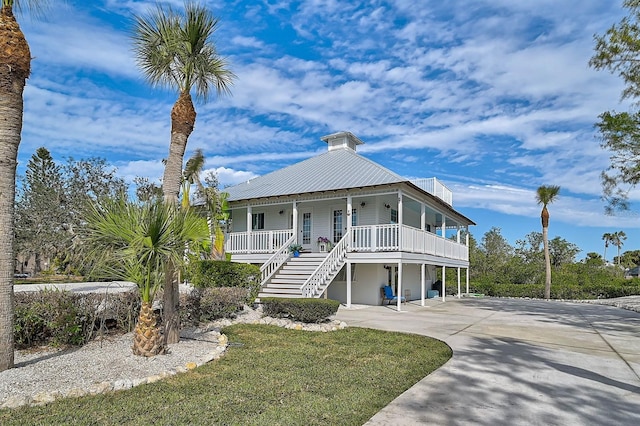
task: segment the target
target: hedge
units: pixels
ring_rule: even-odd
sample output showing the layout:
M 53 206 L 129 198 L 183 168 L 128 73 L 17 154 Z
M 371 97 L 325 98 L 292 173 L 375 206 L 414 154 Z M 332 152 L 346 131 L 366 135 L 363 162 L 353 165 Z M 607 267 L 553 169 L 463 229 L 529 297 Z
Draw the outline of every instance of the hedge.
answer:
M 269 316 L 279 318 L 286 318 L 307 323 L 318 323 L 327 321 L 330 316 L 336 313 L 340 305 L 339 301 L 328 299 L 302 298 L 261 298 L 261 302 L 263 306 L 263 314 Z
M 188 274 L 188 278 L 191 284 L 197 288 L 224 287 L 241 287 L 247 289 L 247 303 L 252 304 L 260 290 L 260 279 L 261 275 L 259 267 L 254 265 L 242 263 L 237 263 L 226 261 L 201 260 L 192 263 L 189 268 Z
M 83 345 L 100 334 L 110 332 L 128 332 L 134 329 L 140 306 L 140 300 L 137 292 L 131 292 L 107 294 L 80 294 L 56 290 L 45 290 L 36 292 L 15 292 L 14 317 L 14 338 L 17 349 L 43 345 L 59 346 L 68 345 Z
M 212 321 L 221 318 L 232 318 L 236 316 L 238 312 L 243 310 L 247 297 L 247 289 L 240 287 L 226 287 L 222 288 L 195 288 L 189 294 L 181 295 L 181 318 L 183 325 L 192 325 L 197 326 L 199 323 Z
M 551 292 L 551 299 L 572 299 L 576 300 L 589 299 L 603 299 L 620 297 L 634 295 L 640 295 L 640 279 L 613 279 L 606 282 L 597 283 L 589 282 L 584 283 L 563 281 L 555 282 L 552 279 Z M 486 282 L 474 282 L 470 283 L 470 291 L 476 293 L 482 293 L 488 296 L 501 297 L 519 297 L 544 298 L 544 284 L 501 284 L 484 281 Z

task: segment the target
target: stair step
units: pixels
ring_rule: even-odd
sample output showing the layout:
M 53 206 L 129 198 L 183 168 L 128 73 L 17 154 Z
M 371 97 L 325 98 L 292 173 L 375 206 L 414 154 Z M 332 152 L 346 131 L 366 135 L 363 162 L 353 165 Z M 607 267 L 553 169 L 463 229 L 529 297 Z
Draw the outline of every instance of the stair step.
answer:
M 261 292 L 261 293 L 270 294 L 301 294 L 300 289 L 298 288 L 293 289 L 279 288 L 275 289 L 269 288 L 263 288 Z
M 282 268 L 287 269 L 293 269 L 297 268 L 301 269 L 316 268 L 322 263 L 320 262 L 298 262 L 296 263 L 289 263 L 285 264 Z
M 258 296 L 263 298 L 272 297 L 292 298 L 300 298 L 304 297 L 300 294 L 277 294 L 263 293 L 259 293 L 259 295 Z
M 262 288 L 291 288 L 300 289 L 303 283 L 270 283 L 266 286 Z
M 289 278 L 275 278 L 270 281 L 269 284 L 297 284 L 298 286 L 302 285 L 306 281 L 308 277 L 302 277 L 300 278 L 293 279 Z

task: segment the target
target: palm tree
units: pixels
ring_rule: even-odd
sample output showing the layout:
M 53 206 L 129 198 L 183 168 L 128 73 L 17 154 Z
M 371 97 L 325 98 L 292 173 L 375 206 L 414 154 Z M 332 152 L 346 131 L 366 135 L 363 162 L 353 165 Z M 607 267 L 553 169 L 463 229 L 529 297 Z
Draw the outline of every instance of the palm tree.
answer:
M 616 232 L 612 234 L 611 243 L 617 247 L 617 262 L 619 266 L 620 264 L 620 252 L 621 248 L 624 244 L 624 242 L 627 238 L 626 233 L 623 231 L 616 231 Z
M 181 203 L 182 207 L 186 209 L 190 207 L 190 193 L 191 185 L 195 184 L 200 192 L 204 189 L 200 180 L 200 174 L 202 171 L 205 161 L 203 153 L 201 149 L 197 149 L 192 156 L 187 162 L 183 173 L 182 190 L 182 199 Z
M 223 192 L 219 192 L 217 177 L 209 175 L 204 178 L 207 184 L 206 188 L 202 183 L 200 177 L 205 161 L 202 150 L 198 148 L 187 162 L 183 175 L 182 202 L 182 208 L 190 208 L 190 188 L 194 183 L 197 187 L 197 195 L 204 203 L 211 236 L 211 257 L 216 260 L 225 260 L 224 243 L 224 233 L 222 225 L 226 223 L 229 218 L 227 197 L 229 193 Z
M 182 165 L 188 138 L 192 132 L 195 124 L 196 114 L 190 91 L 194 88 L 197 99 L 207 101 L 214 87 L 218 95 L 230 93 L 230 87 L 236 76 L 229 70 L 227 61 L 219 56 L 212 38 L 218 26 L 218 20 L 206 8 L 188 0 L 185 4 L 184 17 L 168 6 L 158 5 L 156 11 L 144 17 L 136 17 L 133 40 L 136 59 L 148 82 L 154 87 L 164 87 L 177 90 L 179 95 L 171 113 L 171 136 L 170 147 L 163 178 L 163 191 L 166 202 L 177 202 L 182 178 Z
M 178 265 L 182 262 L 185 245 L 191 242 L 200 242 L 206 240 L 208 236 L 207 222 L 187 209 L 179 209 L 175 206 L 157 201 L 140 205 L 122 199 L 116 200 L 105 200 L 100 204 L 94 204 L 87 218 L 87 243 L 91 246 L 101 268 L 112 275 L 136 283 L 139 289 L 142 303 L 137 324 L 134 331 L 133 353 L 142 356 L 154 356 L 164 351 L 164 344 L 152 306 L 156 292 L 164 281 L 167 262 Z
M 606 254 L 609 244 L 613 242 L 613 235 L 615 234 L 609 233 L 604 233 L 602 237 L 602 238 L 604 241 L 605 246 L 604 253 L 604 259 L 606 265 Z
M 14 359 L 13 318 L 14 233 L 14 208 L 17 155 L 20 142 L 23 116 L 23 91 L 30 73 L 31 55 L 28 43 L 13 13 L 14 7 L 26 6 L 31 11 L 36 11 L 46 5 L 47 0 L 1 0 L 0 19 L 0 177 L 0 372 L 13 367 Z
M 194 129 L 196 114 L 190 90 L 195 89 L 196 98 L 206 101 L 214 88 L 218 95 L 230 93 L 229 89 L 235 77 L 228 67 L 227 61 L 219 55 L 212 38 L 219 21 L 206 8 L 191 1 L 186 1 L 183 16 L 169 6 L 158 5 L 155 11 L 144 17 L 136 17 L 133 39 L 134 49 L 137 63 L 152 86 L 177 90 L 178 98 L 171 111 L 171 133 L 169 153 L 165 166 L 162 185 L 165 202 L 177 204 L 182 178 L 182 165 L 188 138 Z M 165 334 L 168 344 L 179 341 L 178 294 L 178 284 L 172 273 L 168 273 L 164 291 Z M 175 270 L 172 265 L 168 265 L 168 269 Z
M 549 213 L 547 207 L 547 205 L 553 202 L 557 196 L 560 190 L 560 186 L 546 186 L 542 185 L 537 189 L 536 198 L 537 203 L 542 205 L 541 217 L 545 260 L 546 271 L 545 280 L 545 299 L 550 299 L 551 281 L 551 267 L 549 251 L 548 237 Z

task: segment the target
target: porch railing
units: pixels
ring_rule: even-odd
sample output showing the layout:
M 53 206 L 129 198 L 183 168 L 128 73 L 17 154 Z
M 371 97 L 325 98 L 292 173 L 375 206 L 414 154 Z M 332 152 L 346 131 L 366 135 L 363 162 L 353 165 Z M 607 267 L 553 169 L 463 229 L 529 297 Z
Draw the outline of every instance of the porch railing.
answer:
M 376 252 L 399 251 L 433 255 L 458 260 L 468 261 L 468 247 L 463 244 L 447 239 L 433 233 L 405 225 L 393 224 L 357 226 L 351 228 L 351 242 L 348 251 L 367 252 Z M 227 238 L 226 251 L 232 254 L 275 253 L 283 249 L 285 253 L 292 241 L 288 241 L 294 236 L 292 230 L 275 230 L 271 231 L 264 231 L 232 233 Z
M 339 242 L 338 242 L 327 256 L 300 288 L 303 297 L 310 298 L 316 298 L 320 296 L 325 288 L 340 270 L 344 264 L 347 251 L 347 243 L 350 237 L 348 231 Z
M 230 253 L 236 253 L 240 254 L 249 253 L 273 253 L 279 250 L 293 235 L 293 230 L 289 229 L 283 230 L 259 231 L 232 233 L 228 235 L 225 250 Z
M 292 234 L 291 237 L 262 265 L 260 269 L 261 273 L 261 286 L 264 286 L 274 273 L 288 260 L 290 256 L 289 251 L 289 246 L 293 243 L 295 238 Z
M 429 232 L 405 225 L 392 224 L 388 225 L 358 226 L 351 228 L 352 238 L 351 251 L 366 252 L 393 251 L 403 251 L 422 254 L 427 254 L 459 260 L 468 260 L 468 247 L 464 245 Z

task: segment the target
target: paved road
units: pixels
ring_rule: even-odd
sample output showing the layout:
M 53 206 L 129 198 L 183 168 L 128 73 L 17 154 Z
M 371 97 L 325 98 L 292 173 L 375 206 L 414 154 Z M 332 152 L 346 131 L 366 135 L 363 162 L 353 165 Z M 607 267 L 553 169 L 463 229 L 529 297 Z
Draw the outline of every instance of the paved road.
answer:
M 107 292 L 112 293 L 129 291 L 137 287 L 134 283 L 123 281 L 114 281 L 110 282 L 96 282 L 62 283 L 25 284 L 15 285 L 14 288 L 14 292 L 32 292 L 46 289 L 53 290 L 62 290 L 71 291 L 77 293 L 102 293 Z
M 427 307 L 420 307 L 419 303 L 403 305 L 404 313 L 385 306 L 341 308 L 336 316 L 350 325 L 415 333 L 435 337 L 450 345 L 455 354 L 449 362 L 408 390 L 370 420 L 368 425 L 640 425 L 640 313 L 618 308 L 589 304 L 534 300 L 484 298 L 480 299 L 450 299 L 443 303 L 429 300 Z

